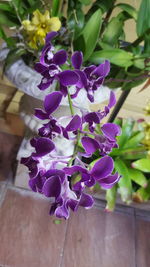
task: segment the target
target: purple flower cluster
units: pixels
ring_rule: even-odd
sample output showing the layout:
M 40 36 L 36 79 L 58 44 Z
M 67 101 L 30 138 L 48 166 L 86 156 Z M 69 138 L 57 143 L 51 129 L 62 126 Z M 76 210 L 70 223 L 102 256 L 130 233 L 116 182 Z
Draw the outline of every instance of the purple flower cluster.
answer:
M 110 66 L 108 60 L 98 66 L 93 65 L 86 67 L 82 67 L 83 56 L 81 52 L 77 51 L 71 56 L 71 66 L 66 70 L 62 70 L 60 66 L 69 64 L 69 59 L 65 50 L 61 50 L 55 53 L 51 41 L 58 33 L 52 32 L 46 36 L 46 43 L 41 53 L 40 61 L 36 64 L 35 69 L 42 75 L 42 79 L 38 89 L 45 90 L 55 81 L 59 86 L 56 91 L 49 94 L 44 98 L 43 109 L 35 109 L 35 116 L 39 119 L 43 121 L 43 125 L 39 130 L 39 136 L 32 139 L 31 144 L 33 151 L 31 155 L 26 158 L 22 158 L 21 162 L 29 168 L 29 186 L 34 192 L 38 192 L 53 200 L 50 211 L 51 215 L 55 214 L 58 218 L 68 218 L 71 210 L 76 211 L 79 206 L 89 208 L 93 206 L 94 202 L 93 198 L 85 192 L 86 187 L 92 187 L 98 182 L 103 189 L 110 189 L 120 178 L 119 174 L 114 172 L 114 164 L 112 158 L 108 155 L 114 147 L 117 147 L 116 137 L 120 134 L 120 127 L 112 123 L 101 124 L 101 120 L 107 115 L 116 102 L 114 93 L 111 91 L 109 102 L 103 111 L 99 110 L 96 112 L 81 112 L 80 115 L 75 114 L 71 114 L 63 124 L 61 119 L 56 119 L 53 114 L 59 107 L 63 98 L 67 96 L 72 106 L 72 98 L 76 97 L 81 89 L 86 90 L 88 99 L 92 102 L 94 101 L 94 91 L 100 90 L 100 86 L 109 72 Z M 58 149 L 56 145 L 57 138 L 68 140 L 73 142 L 74 148 L 70 156 L 58 154 Z M 98 151 L 99 157 L 93 167 L 88 166 L 85 161 L 86 157 L 92 160 L 93 154 Z M 73 85 L 75 88 L 75 93 L 70 96 L 68 88 Z

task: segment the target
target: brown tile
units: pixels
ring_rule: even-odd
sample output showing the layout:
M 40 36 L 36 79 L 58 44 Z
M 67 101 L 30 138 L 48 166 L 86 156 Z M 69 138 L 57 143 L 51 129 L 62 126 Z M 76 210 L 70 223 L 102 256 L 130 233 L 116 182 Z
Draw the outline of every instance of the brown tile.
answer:
M 62 221 L 62 223 L 58 225 L 54 224 L 53 220 L 55 220 L 48 215 L 49 209 L 49 205 L 48 201 L 41 197 L 40 198 L 35 194 L 31 192 L 23 190 L 17 189 L 9 189 L 6 194 L 5 199 L 2 206 L 0 210 L 0 256 L 0 265 L 15 267 L 42 267 L 46 266 L 55 267 L 59 267 L 62 250 L 64 244 L 66 229 L 66 221 Z
M 142 219 L 137 219 L 136 224 L 136 255 L 137 267 L 149 267 L 150 265 L 150 221 L 146 221 Z
M 6 180 L 12 173 L 13 167 L 16 160 L 16 157 L 19 146 L 21 142 L 21 137 L 15 136 L 8 134 L 0 132 L 0 181 Z
M 135 265 L 134 228 L 134 216 L 112 213 L 107 213 L 94 208 L 89 210 L 80 209 L 77 214 L 73 214 L 69 222 L 64 251 L 64 255 L 62 265 L 62 267 L 104 267 L 110 267 L 114 266 L 119 267 L 134 267 Z

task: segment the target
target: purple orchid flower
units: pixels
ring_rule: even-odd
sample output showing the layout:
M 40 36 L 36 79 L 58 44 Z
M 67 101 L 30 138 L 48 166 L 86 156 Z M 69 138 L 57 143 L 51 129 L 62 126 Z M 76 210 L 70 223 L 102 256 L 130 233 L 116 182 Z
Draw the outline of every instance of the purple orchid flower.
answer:
M 94 91 L 96 90 L 103 84 L 104 80 L 104 79 L 108 74 L 110 70 L 110 65 L 109 61 L 105 60 L 104 63 L 103 63 L 98 66 L 92 65 L 81 70 L 81 69 L 83 58 L 82 52 L 78 51 L 76 51 L 72 56 L 71 61 L 74 68 L 77 74 L 79 75 L 80 79 L 78 83 L 76 85 L 76 91 L 72 96 L 72 98 L 76 97 L 81 88 L 83 88 L 87 91 L 87 95 L 88 99 L 92 102 L 94 102 Z
M 94 132 L 96 123 L 97 124 L 100 124 L 101 120 L 105 117 L 107 116 L 110 111 L 111 108 L 116 104 L 116 100 L 115 95 L 113 91 L 111 91 L 110 94 L 109 102 L 107 106 L 105 106 L 104 111 L 100 111 L 100 110 L 96 112 L 90 112 L 84 115 L 83 117 L 83 121 L 88 123 L 89 127 L 89 131 Z
M 66 127 L 62 127 L 63 135 L 66 139 L 69 139 L 69 133 L 72 132 L 76 135 L 77 134 L 77 130 L 81 130 L 82 128 L 82 120 L 79 115 L 76 115 L 72 117 L 71 120 Z
M 39 135 L 42 137 L 50 137 L 48 138 L 53 139 L 53 136 L 54 138 L 57 134 L 61 134 L 61 127 L 57 124 L 57 120 L 53 118 L 47 123 L 43 124 L 43 128 L 42 126 L 38 131 Z
M 96 162 L 91 170 L 89 172 L 87 169 L 80 166 L 76 166 L 68 167 L 64 168 L 65 173 L 69 175 L 72 175 L 79 172 L 81 175 L 81 180 L 78 182 L 73 186 L 73 190 L 75 190 L 79 191 L 83 190 L 85 186 L 91 187 L 92 186 L 97 182 L 101 185 L 101 187 L 105 189 L 112 188 L 116 182 L 117 183 L 119 181 L 120 177 L 118 174 L 119 173 L 112 174 L 112 172 L 114 168 L 114 164 L 112 158 L 108 156 L 104 156 Z
M 71 70 L 66 70 L 62 71 L 60 67 L 60 66 L 65 64 L 67 60 L 67 53 L 64 49 L 60 50 L 54 54 L 53 51 L 54 50 L 51 41 L 57 34 L 56 32 L 51 32 L 50 34 L 46 36 L 46 44 L 42 50 L 42 54 L 40 58 L 40 62 L 36 63 L 35 66 L 35 70 L 40 73 L 43 77 L 40 84 L 39 83 L 38 87 L 40 90 L 44 90 L 48 88 L 54 81 L 55 80 L 59 81 L 60 85 L 60 89 L 64 95 L 65 97 L 67 94 L 67 86 L 75 85 L 79 80 L 80 79 L 79 75 L 75 72 Z
M 40 168 L 40 161 L 42 157 L 50 153 L 54 150 L 55 146 L 53 142 L 48 138 L 42 137 L 44 138 L 33 138 L 30 143 L 31 143 L 32 147 L 36 148 L 35 149 L 35 152 L 32 153 L 31 156 L 24 158 L 21 159 L 21 163 L 28 167 L 29 171 L 29 175 L 31 179 L 36 177 L 41 169 L 43 170 L 45 168 Z
M 43 120 L 50 119 L 52 118 L 51 115 L 55 110 L 57 110 L 61 102 L 63 96 L 61 92 L 55 91 L 57 92 L 53 92 L 49 94 L 45 97 L 44 104 L 44 110 L 40 109 L 35 109 L 35 116 L 40 119 Z
M 97 150 L 100 150 L 100 154 L 103 155 L 105 155 L 111 152 L 112 148 L 114 148 L 118 147 L 117 143 L 116 142 L 116 137 L 121 134 L 121 129 L 118 125 L 111 123 L 105 123 L 101 128 L 102 134 L 99 135 L 95 134 L 95 138 L 93 138 L 86 136 L 82 137 L 81 141 L 86 153 L 85 155 L 89 157 Z
M 69 215 L 70 209 L 73 211 L 77 211 L 78 207 L 81 206 L 85 206 L 83 207 L 88 208 L 92 207 L 94 202 L 92 197 L 86 194 L 82 193 L 80 193 L 80 197 L 79 195 L 78 197 L 74 191 L 70 189 L 69 182 L 64 171 L 53 169 L 55 170 L 50 170 L 45 174 L 46 180 L 43 186 L 42 193 L 47 197 L 54 197 L 55 201 L 52 205 L 50 211 L 50 215 L 56 214 L 55 215 L 59 218 L 63 218 L 68 219 Z

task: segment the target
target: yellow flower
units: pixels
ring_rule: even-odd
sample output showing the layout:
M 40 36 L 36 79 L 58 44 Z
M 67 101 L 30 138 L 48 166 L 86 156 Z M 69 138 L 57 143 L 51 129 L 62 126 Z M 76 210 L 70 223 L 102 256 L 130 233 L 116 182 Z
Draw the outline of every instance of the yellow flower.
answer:
M 29 44 L 32 48 L 37 49 L 37 46 L 38 44 L 43 45 L 47 33 L 53 31 L 57 31 L 60 29 L 61 25 L 61 23 L 58 17 L 54 17 L 50 18 L 48 9 L 46 10 L 44 14 L 40 13 L 40 11 L 39 10 L 35 10 L 33 13 L 33 16 L 31 20 L 26 20 L 22 21 L 22 24 L 27 34 L 28 38 Z

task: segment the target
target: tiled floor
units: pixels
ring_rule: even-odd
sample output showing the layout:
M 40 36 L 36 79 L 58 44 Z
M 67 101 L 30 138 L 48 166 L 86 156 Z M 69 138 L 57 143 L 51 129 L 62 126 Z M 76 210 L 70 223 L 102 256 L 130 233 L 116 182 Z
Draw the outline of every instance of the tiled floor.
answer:
M 0 133 L 1 154 L 2 162 L 0 166 L 1 175 L 0 188 L 0 267 L 80 267 L 150 267 L 150 214 L 128 207 L 128 208 L 117 207 L 116 212 L 112 213 L 107 213 L 103 210 L 104 202 L 99 201 L 96 207 L 90 210 L 80 209 L 77 214 L 72 214 L 68 221 L 63 220 L 60 224 L 56 224 L 54 219 L 48 215 L 49 209 L 49 204 L 47 200 L 40 196 L 27 190 L 20 189 L 13 186 L 13 181 L 9 178 L 12 174 L 13 163 L 16 155 L 17 147 L 20 142 L 20 138 L 12 136 L 8 134 Z

